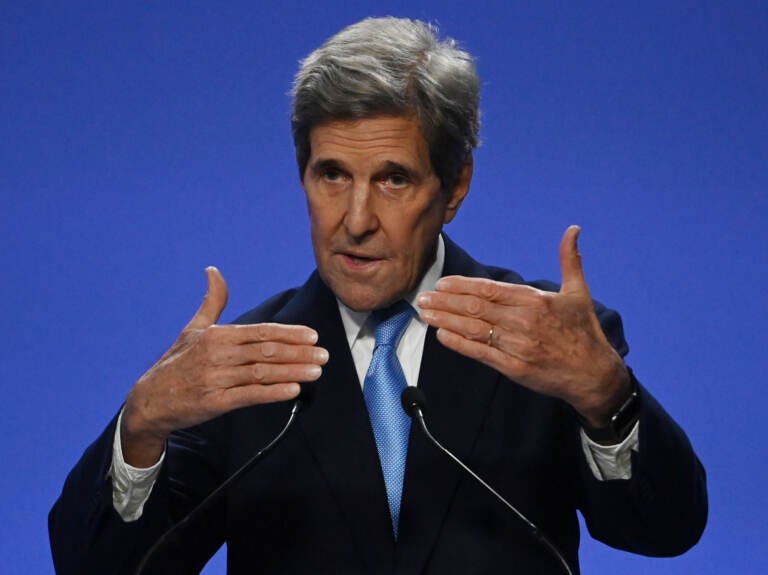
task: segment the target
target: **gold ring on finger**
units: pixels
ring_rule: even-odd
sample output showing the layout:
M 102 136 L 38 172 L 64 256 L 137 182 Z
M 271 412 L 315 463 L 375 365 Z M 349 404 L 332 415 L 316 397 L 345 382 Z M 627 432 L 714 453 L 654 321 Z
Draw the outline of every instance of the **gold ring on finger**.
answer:
M 489 330 L 487 342 L 487 345 L 492 346 L 493 346 L 493 344 L 494 326 L 491 326 Z

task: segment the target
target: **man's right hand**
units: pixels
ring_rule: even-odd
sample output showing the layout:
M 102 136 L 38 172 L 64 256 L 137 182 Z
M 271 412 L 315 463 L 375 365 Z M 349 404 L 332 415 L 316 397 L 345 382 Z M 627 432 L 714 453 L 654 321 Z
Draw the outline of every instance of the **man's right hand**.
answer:
M 201 423 L 231 410 L 249 405 L 290 400 L 299 395 L 301 382 L 317 380 L 328 357 L 328 351 L 315 345 L 319 334 L 305 326 L 268 323 L 247 325 L 216 325 L 227 302 L 228 292 L 226 283 L 218 269 L 210 266 L 207 270 L 208 290 L 201 306 L 170 349 L 136 383 L 128 395 L 122 416 L 121 438 L 124 459 L 129 465 L 146 468 L 157 462 L 163 452 L 167 436 L 173 431 Z

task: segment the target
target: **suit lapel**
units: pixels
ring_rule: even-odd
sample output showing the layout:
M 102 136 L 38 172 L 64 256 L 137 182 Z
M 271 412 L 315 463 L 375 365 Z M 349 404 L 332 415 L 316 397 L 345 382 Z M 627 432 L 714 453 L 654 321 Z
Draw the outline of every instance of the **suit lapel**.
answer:
M 473 448 L 484 423 L 489 406 L 500 380 L 500 375 L 489 367 L 449 350 L 437 341 L 434 328 L 429 328 L 425 343 L 418 385 L 426 396 L 425 422 L 434 436 L 460 459 L 470 465 Z M 463 472 L 428 440 L 415 421 L 411 430 L 396 561 L 398 574 L 423 573 L 439 535 Z M 443 275 L 461 275 L 479 277 L 488 277 L 486 270 L 445 237 L 446 257 Z
M 297 425 L 307 442 L 350 528 L 350 541 L 346 543 L 359 551 L 367 573 L 391 572 L 394 556 L 394 544 L 387 498 L 374 439 L 362 393 L 334 296 L 315 273 L 307 283 L 274 319 L 282 323 L 300 323 L 310 326 L 319 333 L 319 345 L 329 350 L 329 360 L 323 369 L 323 374 L 316 384 L 313 405 L 299 417 Z

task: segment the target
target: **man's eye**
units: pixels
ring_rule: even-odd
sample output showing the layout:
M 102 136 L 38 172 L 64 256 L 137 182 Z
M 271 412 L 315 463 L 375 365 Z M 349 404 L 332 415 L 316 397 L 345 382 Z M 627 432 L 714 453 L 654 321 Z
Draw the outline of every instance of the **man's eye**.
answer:
M 409 179 L 404 174 L 395 173 L 387 175 L 383 180 L 383 183 L 389 187 L 396 188 L 400 188 L 405 186 L 409 183 Z
M 342 180 L 342 174 L 339 170 L 333 169 L 327 169 L 322 172 L 322 178 L 327 181 L 332 182 L 336 182 Z

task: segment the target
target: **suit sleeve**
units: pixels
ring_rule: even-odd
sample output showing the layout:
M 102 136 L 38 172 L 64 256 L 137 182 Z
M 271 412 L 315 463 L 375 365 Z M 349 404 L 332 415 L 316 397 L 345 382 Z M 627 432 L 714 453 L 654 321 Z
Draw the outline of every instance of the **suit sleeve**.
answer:
M 595 538 L 613 547 L 649 556 L 673 556 L 685 552 L 699 540 L 706 524 L 708 509 L 705 472 L 685 433 L 656 400 L 646 388 L 638 384 L 641 406 L 639 425 L 639 450 L 632 454 L 632 474 L 629 480 L 597 481 L 583 459 L 579 470 L 582 493 L 580 507 L 591 535 Z M 596 310 L 609 340 L 623 357 L 628 351 L 619 315 L 597 303 Z
M 117 420 L 116 416 L 95 442 L 91 444 L 68 476 L 61 494 L 49 514 L 49 535 L 56 574 L 62 575 L 92 573 L 122 575 L 134 573 L 142 557 L 170 526 L 180 519 L 217 484 L 208 442 L 198 428 L 173 434 L 169 439 L 166 460 L 140 519 L 133 522 L 125 522 L 114 509 L 112 502 L 112 484 L 108 472 L 112 456 L 112 444 Z M 220 509 L 213 509 L 210 514 L 169 542 L 149 565 L 146 573 L 198 573 L 222 542 Z

